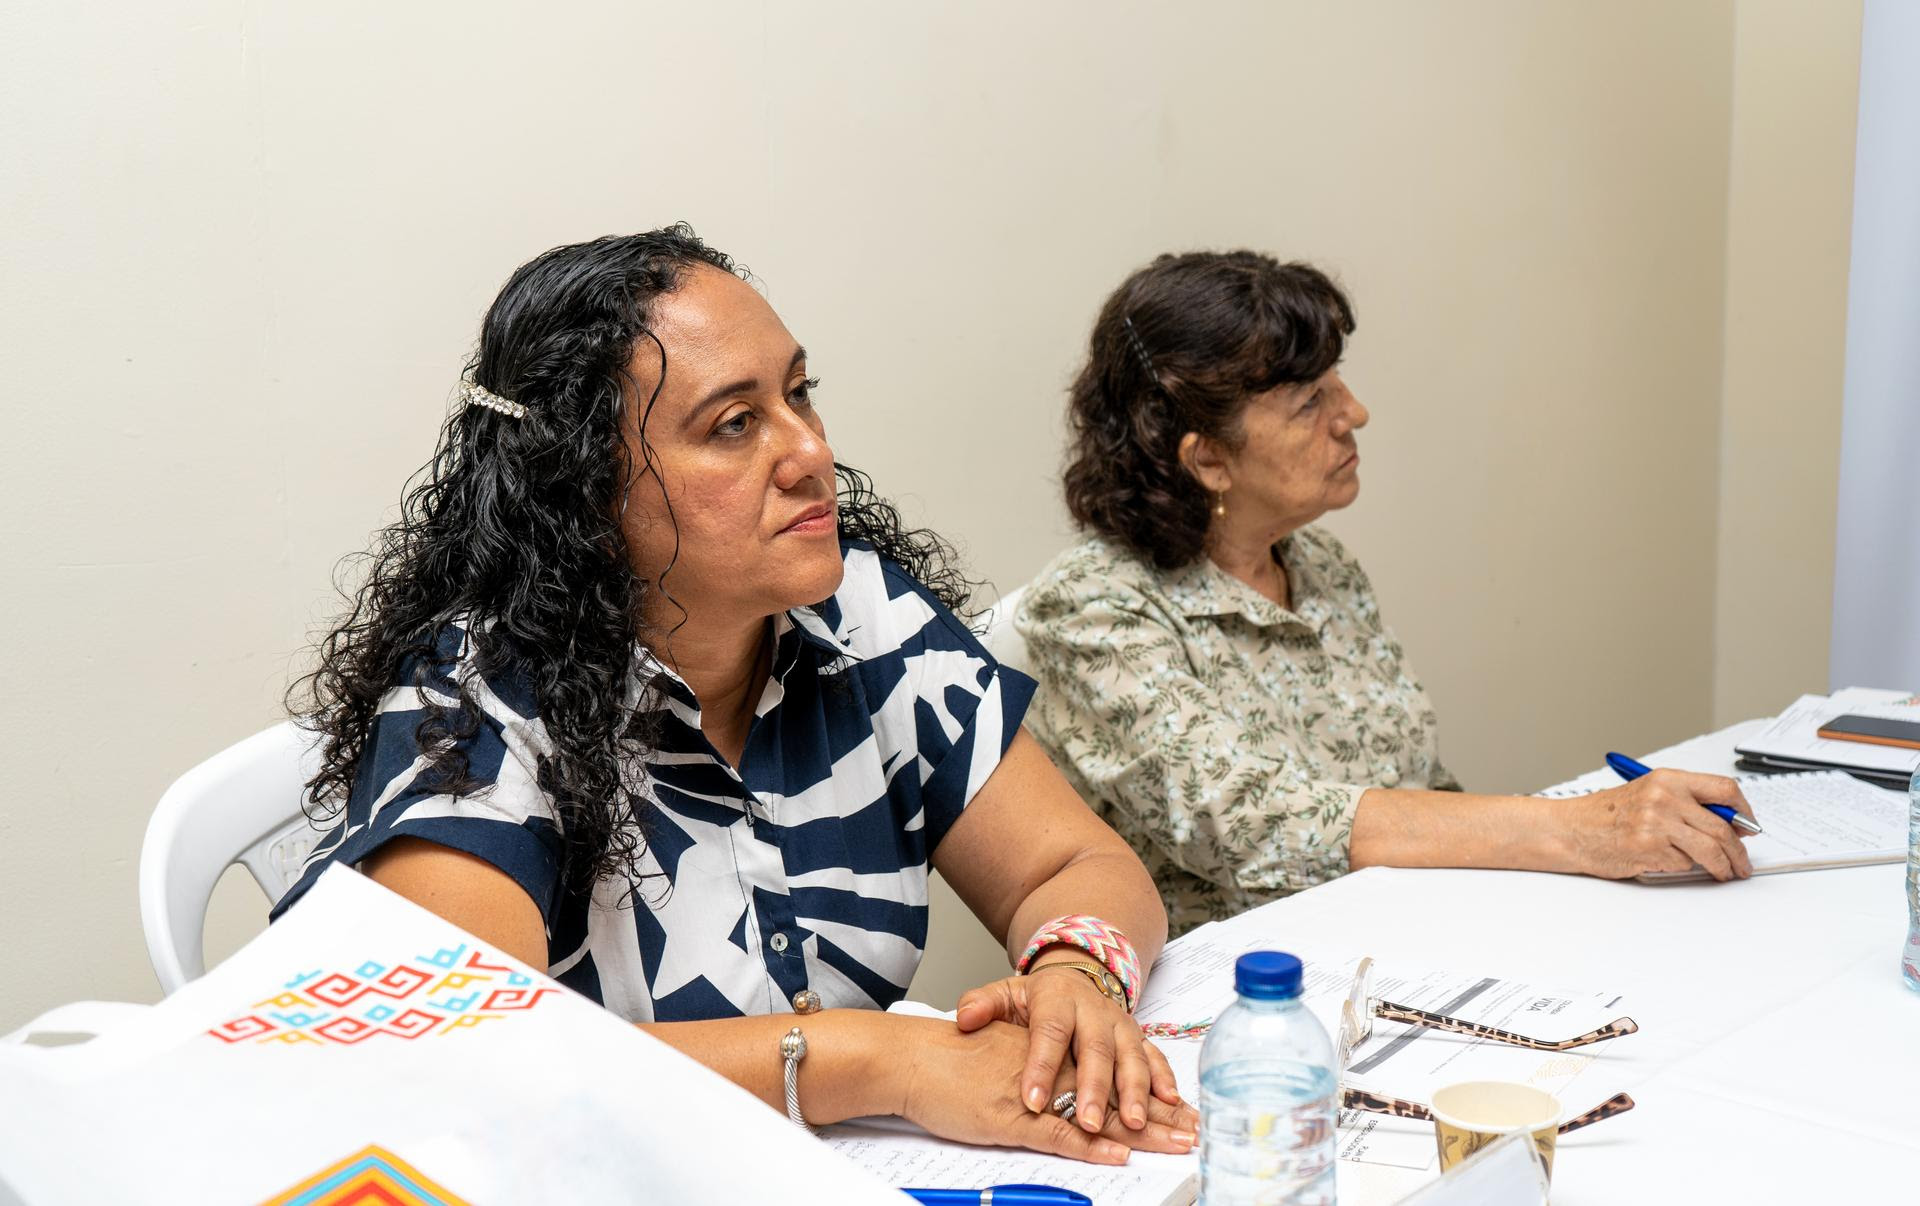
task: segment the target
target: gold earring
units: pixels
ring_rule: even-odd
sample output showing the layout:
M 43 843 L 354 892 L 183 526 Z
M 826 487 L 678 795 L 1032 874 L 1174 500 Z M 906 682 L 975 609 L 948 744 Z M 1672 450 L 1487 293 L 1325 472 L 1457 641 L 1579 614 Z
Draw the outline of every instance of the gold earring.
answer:
M 1227 514 L 1227 509 L 1224 492 L 1215 493 L 1215 501 L 1212 510 L 1212 514 L 1217 518 L 1224 518 Z

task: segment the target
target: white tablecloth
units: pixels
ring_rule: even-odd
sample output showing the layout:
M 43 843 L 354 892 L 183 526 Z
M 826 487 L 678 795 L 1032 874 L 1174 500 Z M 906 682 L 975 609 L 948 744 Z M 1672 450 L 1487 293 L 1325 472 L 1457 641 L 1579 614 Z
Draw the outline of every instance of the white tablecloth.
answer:
M 1905 988 L 1898 966 L 1906 928 L 1903 866 L 1880 866 L 1754 877 L 1744 882 L 1653 886 L 1538 873 L 1372 868 L 1271 905 L 1276 944 L 1333 945 L 1426 966 L 1472 969 L 1573 988 L 1618 990 L 1628 996 L 1641 1033 L 1609 1045 L 1638 1104 L 1635 1110 L 1562 1139 L 1554 1173 L 1554 1203 L 1920 1201 L 1920 994 Z M 1394 1169 L 1341 1164 L 1342 1203 L 1392 1202 L 1425 1180 Z M 1651 756 L 1651 764 L 1730 770 L 1733 729 Z

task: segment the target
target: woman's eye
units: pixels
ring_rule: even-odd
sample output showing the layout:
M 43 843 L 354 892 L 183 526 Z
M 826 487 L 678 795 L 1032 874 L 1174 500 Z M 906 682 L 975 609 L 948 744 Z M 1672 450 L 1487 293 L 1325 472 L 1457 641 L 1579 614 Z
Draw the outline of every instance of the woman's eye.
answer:
M 812 391 L 818 388 L 820 382 L 817 377 L 810 377 L 802 380 L 790 393 L 789 398 L 791 404 L 797 407 L 809 407 L 813 404 Z
M 722 422 L 714 429 L 716 435 L 732 437 L 745 435 L 751 418 L 751 412 L 747 410 L 742 410 Z

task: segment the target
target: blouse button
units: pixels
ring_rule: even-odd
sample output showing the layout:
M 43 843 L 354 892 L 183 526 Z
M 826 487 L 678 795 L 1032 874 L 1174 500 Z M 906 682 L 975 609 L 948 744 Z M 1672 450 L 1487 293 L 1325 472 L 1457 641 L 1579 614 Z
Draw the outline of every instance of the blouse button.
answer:
M 783 933 L 775 932 L 769 940 L 769 945 L 775 953 L 784 953 L 788 946 L 788 937 Z

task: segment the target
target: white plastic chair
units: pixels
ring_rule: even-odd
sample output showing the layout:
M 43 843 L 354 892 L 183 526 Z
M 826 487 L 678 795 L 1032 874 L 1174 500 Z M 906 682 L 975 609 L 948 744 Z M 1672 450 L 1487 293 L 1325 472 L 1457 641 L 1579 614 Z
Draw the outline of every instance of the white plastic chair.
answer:
M 271 902 L 276 902 L 297 878 L 303 861 L 319 837 L 302 811 L 303 787 L 320 765 L 309 735 L 289 720 L 247 738 L 187 771 L 165 791 L 148 825 L 141 853 L 139 876 L 140 907 L 149 956 L 164 991 L 169 994 L 204 973 L 203 932 L 206 911 L 215 886 L 226 868 L 238 862 L 246 867 Z
M 1031 658 L 1025 642 L 1014 627 L 1013 618 L 1027 587 L 1023 585 L 1001 598 L 999 602 L 985 613 L 985 632 L 983 643 L 999 662 L 1026 673 L 1031 673 Z

